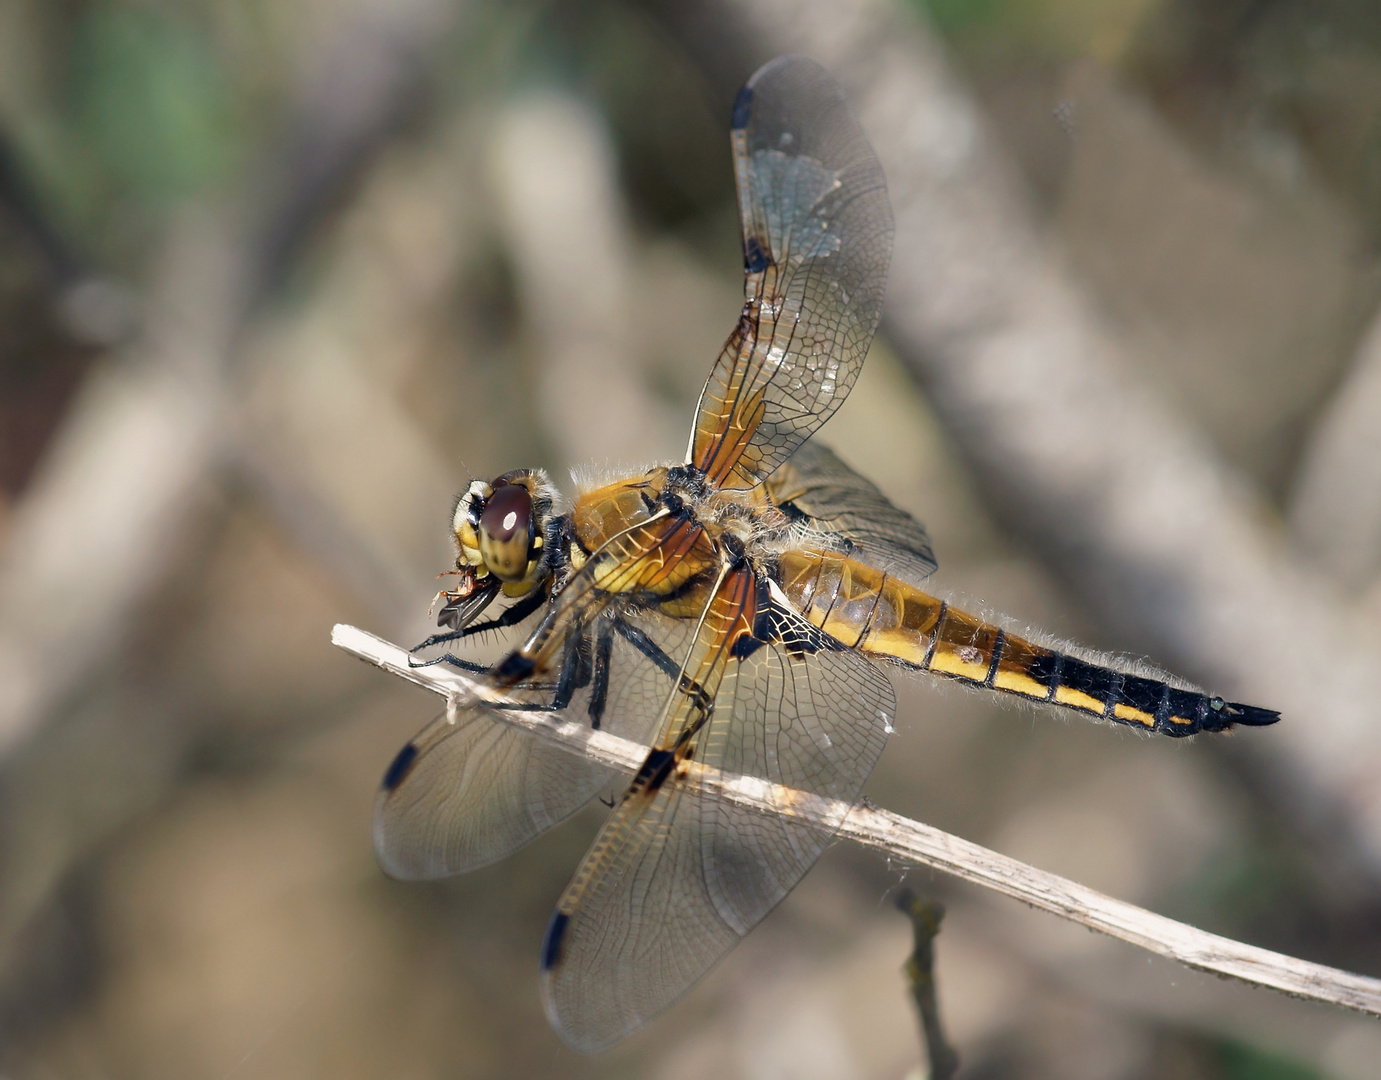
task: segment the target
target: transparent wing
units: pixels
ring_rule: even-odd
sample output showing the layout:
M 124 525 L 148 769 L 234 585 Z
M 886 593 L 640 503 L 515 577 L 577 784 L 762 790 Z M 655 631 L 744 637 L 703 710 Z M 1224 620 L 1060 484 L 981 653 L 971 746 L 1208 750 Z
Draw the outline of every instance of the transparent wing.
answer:
M 891 254 L 893 223 L 881 166 L 831 75 L 813 60 L 787 56 L 762 67 L 742 90 L 734 110 L 732 137 L 745 258 L 745 307 L 703 390 L 692 435 L 689 459 L 723 488 L 750 488 L 771 474 L 838 408 L 855 382 L 877 326 Z
M 803 446 L 774 473 L 765 486 L 773 501 L 791 516 L 799 516 L 818 528 L 842 538 L 846 554 L 912 583 L 918 583 L 935 571 L 937 565 L 925 527 L 909 514 L 893 505 L 871 482 L 854 471 L 826 447 L 812 440 Z
M 832 838 L 830 831 L 786 815 L 764 815 L 687 788 L 665 756 L 765 778 L 789 788 L 853 802 L 882 750 L 894 711 L 892 689 L 881 671 L 795 615 L 760 598 L 754 616 L 755 636 L 727 634 L 724 618 L 707 618 L 686 667 L 702 690 L 714 686 L 713 666 L 723 668 L 713 706 L 697 728 L 693 701 L 678 709 L 623 801 L 615 809 L 558 905 L 543 948 L 543 991 L 549 1017 L 568 1042 L 585 1050 L 607 1046 L 670 1006 L 795 886 Z
M 433 722 L 404 748 L 386 774 L 376 809 L 375 844 L 379 860 L 390 875 L 402 879 L 435 878 L 474 869 L 497 861 L 577 811 L 600 792 L 620 783 L 622 773 L 590 762 L 505 722 L 499 708 L 477 701 Z M 656 639 L 611 606 L 579 637 L 573 637 L 555 683 L 521 685 L 504 691 L 555 724 L 574 721 L 649 745 L 663 705 L 675 681 L 677 667 L 669 655 L 684 651 L 691 629 L 679 621 L 648 616 L 640 620 L 657 629 Z M 564 692 L 569 701 L 553 703 Z
M 387 771 L 376 805 L 374 848 L 388 874 L 403 879 L 434 878 L 473 869 L 498 860 L 569 816 L 619 778 L 617 772 L 568 753 L 503 721 L 500 709 L 476 700 L 433 722 L 402 750 Z M 590 561 L 537 617 L 538 625 L 522 647 L 495 667 L 496 672 L 516 657 L 524 660 L 526 676 L 517 682 L 478 672 L 477 676 L 555 724 L 572 720 L 647 744 L 676 675 L 676 665 L 625 622 L 626 598 L 591 583 L 596 576 L 607 586 L 634 579 L 651 562 L 666 563 L 663 541 L 680 538 L 679 523 L 665 520 L 624 535 L 605 549 L 606 562 Z M 672 649 L 685 650 L 673 624 L 662 635 Z
M 403 755 L 412 755 L 412 768 L 394 789 L 385 784 L 377 801 L 374 837 L 377 857 L 388 875 L 403 880 L 431 879 L 479 868 L 502 858 L 577 811 L 605 787 L 615 783 L 618 774 L 571 755 L 509 725 L 487 707 L 477 706 L 462 710 L 452 723 L 443 716 L 405 747 L 389 774 L 400 772 Z

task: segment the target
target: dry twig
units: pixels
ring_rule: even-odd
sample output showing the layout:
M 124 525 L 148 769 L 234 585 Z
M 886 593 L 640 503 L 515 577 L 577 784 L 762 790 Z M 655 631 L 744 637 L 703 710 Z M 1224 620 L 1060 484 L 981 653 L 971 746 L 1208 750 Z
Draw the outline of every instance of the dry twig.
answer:
M 904 967 L 921 1025 L 929 1067 L 928 1080 L 951 1080 L 958 1071 L 960 1058 L 945 1036 L 940 1018 L 934 964 L 934 946 L 945 912 L 943 905 L 932 899 L 915 895 L 909 888 L 903 888 L 896 899 L 896 907 L 912 922 L 914 942 L 913 950 Z
M 1271 988 L 1300 998 L 1332 1004 L 1381 1017 L 1381 980 L 1341 971 L 1218 936 L 1153 913 L 928 826 L 883 810 L 848 804 L 785 788 L 764 780 L 691 765 L 690 781 L 697 788 L 766 814 L 789 815 L 814 822 L 907 863 L 927 865 L 1197 969 Z M 455 668 L 411 666 L 408 652 L 367 632 L 340 623 L 332 631 L 334 645 L 447 699 L 449 708 L 466 701 L 484 700 L 502 705 L 504 697 Z M 503 720 L 596 761 L 632 774 L 644 762 L 646 747 L 572 722 L 553 724 L 528 711 L 506 710 L 497 713 Z

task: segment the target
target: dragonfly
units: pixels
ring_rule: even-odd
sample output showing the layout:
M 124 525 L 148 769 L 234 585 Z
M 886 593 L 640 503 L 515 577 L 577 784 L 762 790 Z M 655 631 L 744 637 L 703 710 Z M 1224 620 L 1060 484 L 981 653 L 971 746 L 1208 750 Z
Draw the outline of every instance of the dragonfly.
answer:
M 937 565 L 924 527 L 812 436 L 839 407 L 858 377 L 879 321 L 893 244 L 893 221 L 882 167 L 832 75 L 807 57 L 784 57 L 757 70 L 733 104 L 731 140 L 743 246 L 745 303 L 699 397 L 684 462 L 658 466 L 580 491 L 569 505 L 540 469 L 520 469 L 470 483 L 453 508 L 456 586 L 439 594 L 438 632 L 423 643 L 492 692 L 461 703 L 406 744 L 385 772 L 376 810 L 374 847 L 386 873 L 405 880 L 446 876 L 494 863 L 610 790 L 622 791 L 551 916 L 540 953 L 541 991 L 549 1021 L 568 1043 L 585 1051 L 608 1047 L 670 1007 L 790 892 L 833 839 L 825 825 L 741 807 L 687 780 L 692 764 L 854 804 L 887 741 L 896 712 L 890 673 L 921 672 L 1150 733 L 1178 736 L 1274 723 L 1279 713 L 1230 701 L 1135 663 L 1037 639 L 964 612 L 921 588 Z M 504 722 L 508 710 L 531 712 L 554 724 L 574 722 L 637 741 L 647 753 L 632 779 Z M 492 665 L 464 653 L 491 633 L 514 645 Z

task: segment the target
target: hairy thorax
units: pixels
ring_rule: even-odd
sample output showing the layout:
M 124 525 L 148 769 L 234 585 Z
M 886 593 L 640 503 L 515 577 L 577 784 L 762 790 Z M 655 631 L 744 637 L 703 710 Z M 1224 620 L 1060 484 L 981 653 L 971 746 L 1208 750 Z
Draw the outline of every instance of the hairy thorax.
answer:
M 573 540 L 570 551 L 572 568 L 578 570 L 593 557 L 596 584 L 606 591 L 643 594 L 658 601 L 665 614 L 680 614 L 686 595 L 740 559 L 757 564 L 785 534 L 789 521 L 760 489 L 753 492 L 726 492 L 707 485 L 701 471 L 684 466 L 661 467 L 581 493 L 571 513 Z M 653 528 L 663 537 L 653 550 L 642 557 L 635 571 L 617 556 L 618 538 Z

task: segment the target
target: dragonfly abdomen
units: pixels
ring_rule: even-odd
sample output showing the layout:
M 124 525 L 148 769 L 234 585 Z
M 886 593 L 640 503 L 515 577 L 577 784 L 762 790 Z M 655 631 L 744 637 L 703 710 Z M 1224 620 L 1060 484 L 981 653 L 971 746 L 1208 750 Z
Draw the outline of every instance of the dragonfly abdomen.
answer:
M 796 550 L 779 558 L 779 577 L 785 595 L 806 618 L 847 647 L 967 683 L 1066 708 L 1144 730 L 1179 736 L 1225 730 L 1238 723 L 1257 726 L 1275 722 L 1279 713 L 1233 703 L 1157 679 L 1114 668 L 1042 646 L 960 610 L 877 569 L 837 553 Z

